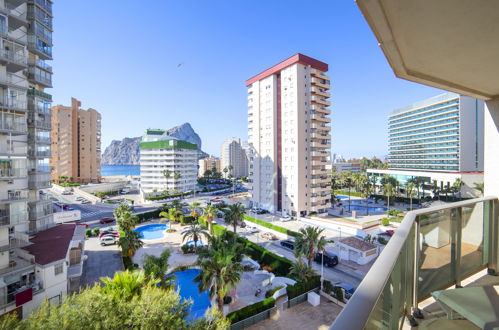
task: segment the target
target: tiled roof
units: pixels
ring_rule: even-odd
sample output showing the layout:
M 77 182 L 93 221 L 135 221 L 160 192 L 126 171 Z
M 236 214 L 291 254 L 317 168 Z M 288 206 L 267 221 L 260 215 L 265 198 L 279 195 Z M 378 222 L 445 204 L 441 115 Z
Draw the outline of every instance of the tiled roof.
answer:
M 355 237 L 348 237 L 340 240 L 340 243 L 347 245 L 361 251 L 368 251 L 376 248 L 376 245 L 373 244 L 357 238 Z
M 24 248 L 23 249 L 35 256 L 35 263 L 42 265 L 46 265 L 56 261 L 65 259 L 66 257 L 69 246 L 74 234 L 76 225 L 74 224 L 61 224 L 46 230 L 38 232 L 29 242 L 34 243 Z

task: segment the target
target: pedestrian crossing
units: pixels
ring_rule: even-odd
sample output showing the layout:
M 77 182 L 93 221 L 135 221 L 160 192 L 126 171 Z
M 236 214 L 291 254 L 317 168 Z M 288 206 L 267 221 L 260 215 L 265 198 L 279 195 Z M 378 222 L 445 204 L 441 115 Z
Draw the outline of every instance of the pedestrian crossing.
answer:
M 101 211 L 83 212 L 82 211 L 81 217 L 82 219 L 86 219 L 99 216 L 106 217 L 112 216 L 112 211 L 108 210 L 101 210 Z

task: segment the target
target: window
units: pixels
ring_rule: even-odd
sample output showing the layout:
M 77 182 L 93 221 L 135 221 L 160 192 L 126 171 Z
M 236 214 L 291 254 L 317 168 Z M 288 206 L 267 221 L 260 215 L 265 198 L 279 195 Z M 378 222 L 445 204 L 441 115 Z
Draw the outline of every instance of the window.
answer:
M 55 264 L 54 269 L 55 275 L 59 275 L 59 274 L 63 273 L 63 263 L 60 263 L 56 265 Z

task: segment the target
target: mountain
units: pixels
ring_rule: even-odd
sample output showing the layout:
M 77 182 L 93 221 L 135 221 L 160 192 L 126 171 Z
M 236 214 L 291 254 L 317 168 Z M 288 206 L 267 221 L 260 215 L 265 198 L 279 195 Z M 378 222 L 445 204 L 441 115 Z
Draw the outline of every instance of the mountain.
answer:
M 138 165 L 140 152 L 139 147 L 142 137 L 137 137 L 129 138 L 127 137 L 120 141 L 118 140 L 113 140 L 109 146 L 107 147 L 102 155 L 101 162 L 104 165 Z M 167 130 L 167 134 L 178 139 L 193 143 L 197 145 L 200 152 L 200 158 L 208 157 L 208 155 L 201 150 L 202 141 L 198 134 L 197 134 L 189 123 L 185 123 Z

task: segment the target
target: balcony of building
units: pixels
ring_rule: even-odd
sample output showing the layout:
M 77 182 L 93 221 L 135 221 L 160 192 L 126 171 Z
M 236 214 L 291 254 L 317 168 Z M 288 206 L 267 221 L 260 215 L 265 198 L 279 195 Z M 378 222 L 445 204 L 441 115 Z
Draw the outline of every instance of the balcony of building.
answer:
M 16 72 L 26 68 L 27 66 L 27 57 L 23 45 L 16 43 L 10 42 L 12 41 L 3 40 L 4 47 L 0 49 L 0 64 L 5 65 L 8 72 Z
M 29 235 L 25 233 L 17 231 L 12 232 L 14 233 L 9 234 L 8 239 L 3 241 L 0 241 L 0 252 L 3 252 L 23 247 L 27 246 L 31 244 L 29 241 Z
M 50 216 L 53 214 L 53 203 L 51 200 L 43 199 L 36 200 L 38 201 L 28 203 L 29 215 L 29 220 L 33 221 Z
M 5 74 L 1 74 L 0 77 L 0 86 L 4 87 L 5 88 L 24 89 L 28 89 L 28 83 L 27 79 L 23 76 L 11 73 L 7 73 Z
M 41 115 L 33 113 L 29 113 L 28 118 L 28 127 L 32 127 L 37 129 L 41 129 L 50 131 L 51 129 L 51 116 L 47 114 L 43 115 Z
M 33 53 L 39 56 L 41 59 L 46 60 L 52 60 L 52 45 L 47 43 L 36 36 L 36 35 L 32 34 L 28 35 L 28 50 Z
M 323 90 L 322 92 L 319 88 L 312 88 L 311 93 L 312 91 L 312 94 L 316 95 L 323 98 L 328 98 L 332 95 L 328 92 Z
M 35 5 L 44 10 L 47 14 L 52 15 L 52 5 L 53 1 L 47 0 L 28 0 L 28 4 L 33 5 Z M 12 0 L 8 0 L 10 1 Z
M 316 69 L 312 69 L 311 71 L 311 75 L 314 77 L 325 80 L 329 81 L 329 78 L 322 72 Z
M 325 99 L 324 100 L 322 96 L 318 96 L 314 95 L 311 97 L 311 101 L 321 105 L 324 106 L 330 106 L 331 104 L 331 102 Z
M 27 19 L 30 20 L 35 20 L 42 24 L 50 30 L 52 30 L 53 27 L 52 22 L 52 14 L 44 9 L 42 9 L 39 7 L 30 5 L 29 7 L 28 5 L 27 15 Z
M 311 81 L 312 85 L 316 86 L 320 88 L 326 89 L 330 89 L 330 83 L 329 79 L 322 79 L 314 77 L 312 77 Z
M 38 97 L 45 101 L 51 102 L 52 100 L 52 95 L 36 89 L 32 88 L 30 88 L 27 93 L 28 97 Z
M 310 128 L 323 131 L 328 132 L 331 130 L 331 127 L 325 124 L 326 123 L 315 122 L 311 122 Z
M 22 115 L 11 114 L 11 113 L 0 112 L 0 133 L 8 133 L 14 136 L 19 135 L 26 135 L 27 131 L 26 116 Z
M 42 189 L 49 188 L 52 186 L 51 181 L 51 174 L 49 173 L 29 172 L 28 183 L 28 188 L 31 189 Z
M 24 168 L 8 168 L 7 166 L 0 166 L 0 181 L 10 181 L 14 179 L 25 178 L 27 175 L 27 170 Z M 0 165 L 2 165 L 2 163 L 0 163 Z
M 26 11 L 26 6 L 22 3 L 12 3 L 8 1 L 4 1 L 0 6 L 0 12 L 4 15 L 8 16 L 8 30 L 15 30 L 23 26 L 27 26 Z
M 329 140 L 331 139 L 331 135 L 322 131 L 315 131 L 315 130 L 310 133 L 310 137 L 313 139 L 325 140 Z
M 487 294 L 493 289 L 490 284 L 499 284 L 499 277 L 489 277 L 489 284 L 483 285 L 478 282 L 469 287 L 460 289 L 466 279 L 486 268 L 492 274 L 497 270 L 499 259 L 499 200 L 494 197 L 486 197 L 409 212 L 373 266 L 333 325 L 332 329 L 345 329 L 346 326 L 353 329 L 377 328 L 396 329 L 406 326 L 405 321 L 409 321 L 414 326 L 418 323 L 426 323 L 428 329 L 438 329 L 438 324 L 422 320 L 422 315 L 432 318 L 446 319 L 454 308 L 465 318 L 473 318 L 473 312 L 483 308 L 484 313 L 476 318 L 488 316 L 484 315 L 490 312 L 497 323 L 498 315 L 493 313 L 493 304 L 497 304 L 497 299 Z M 421 303 L 432 296 L 439 304 L 431 304 L 432 315 L 421 309 Z
M 331 143 L 329 141 L 327 142 L 312 141 L 310 144 L 311 147 L 314 148 L 321 148 L 330 149 L 331 147 Z
M 51 144 L 51 139 L 50 132 L 49 132 L 45 130 L 40 130 L 32 128 L 31 127 L 28 136 L 28 140 L 30 144 L 49 145 Z
M 24 91 L 17 89 L 10 88 L 6 89 L 1 89 L 0 91 L 3 92 L 17 93 L 17 95 L 11 94 L 13 95 L 5 96 L 0 94 L 0 109 L 15 111 L 19 111 L 26 112 L 27 108 L 26 95 Z
M 27 148 L 26 145 L 20 145 L 22 146 L 15 145 L 10 141 L 7 142 L 9 143 L 4 143 L 0 144 L 0 158 L 15 156 L 20 156 L 18 157 L 26 156 L 27 152 Z
M 318 113 L 326 115 L 330 115 L 331 114 L 331 110 L 326 108 L 326 107 L 316 104 L 312 104 L 310 108 L 314 111 Z
M 49 72 L 40 69 L 35 67 L 30 66 L 28 70 L 28 78 L 29 80 L 46 88 L 52 88 L 52 74 Z
M 322 114 L 311 111 L 310 112 L 310 119 L 313 120 L 323 123 L 329 123 L 331 122 L 331 118 L 327 117 Z
M 14 189 L 8 189 L 10 190 L 0 192 L 0 204 L 14 203 L 17 202 L 22 201 L 26 201 L 28 197 L 28 191 L 24 190 Z

